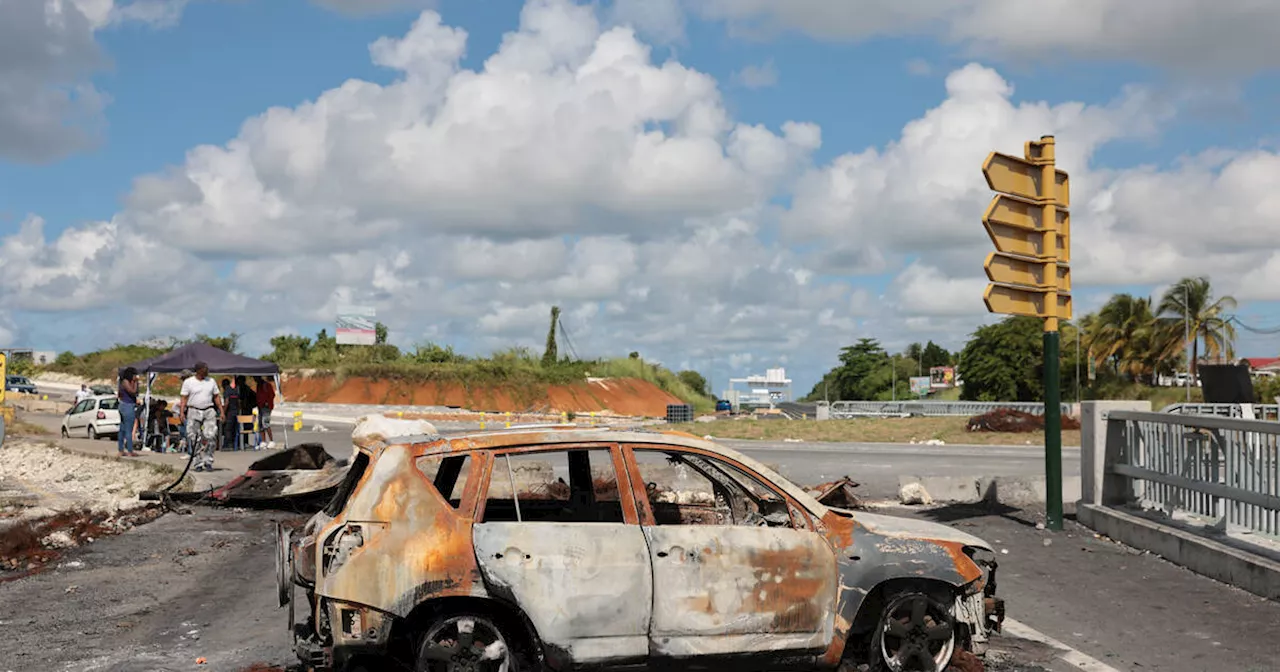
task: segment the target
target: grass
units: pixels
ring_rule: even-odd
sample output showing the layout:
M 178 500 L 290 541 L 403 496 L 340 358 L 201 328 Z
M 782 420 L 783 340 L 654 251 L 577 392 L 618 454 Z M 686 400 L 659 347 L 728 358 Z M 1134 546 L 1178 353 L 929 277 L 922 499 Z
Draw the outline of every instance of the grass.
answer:
M 7 427 L 5 432 L 15 437 L 32 438 L 50 436 L 55 433 L 42 426 L 20 420 L 17 421 Z
M 725 439 L 747 439 L 777 441 L 796 439 L 812 442 L 908 443 L 939 439 L 949 444 L 1018 445 L 1044 446 L 1044 432 L 1014 433 L 970 432 L 966 430 L 967 417 L 928 417 L 923 418 L 866 418 L 822 421 L 804 420 L 762 420 L 744 419 L 720 420 L 713 423 L 690 423 L 669 425 L 670 429 Z M 1063 430 L 1062 445 L 1079 446 L 1081 441 L 1079 430 Z

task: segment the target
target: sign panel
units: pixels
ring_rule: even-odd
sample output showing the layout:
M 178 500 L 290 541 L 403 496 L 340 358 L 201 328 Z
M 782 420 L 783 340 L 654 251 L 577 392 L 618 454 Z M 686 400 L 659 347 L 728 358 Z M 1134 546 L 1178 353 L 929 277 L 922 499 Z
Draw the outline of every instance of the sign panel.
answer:
M 955 387 L 955 372 L 954 367 L 930 367 L 930 387 L 935 389 Z
M 371 307 L 344 307 L 339 309 L 337 317 L 336 340 L 337 344 L 364 345 L 372 345 L 376 344 L 375 309 Z
M 983 164 L 983 172 L 989 186 L 993 190 L 1032 200 L 1052 200 L 1058 207 L 1069 208 L 1069 175 L 1064 171 L 1055 169 L 1055 183 L 1050 193 L 1043 193 L 1041 187 L 1042 167 L 1023 158 L 992 152 Z
M 1047 293 L 1036 289 L 996 284 L 989 284 L 984 294 L 984 301 L 989 311 L 993 313 L 1047 318 L 1054 317 L 1068 321 L 1072 316 L 1072 302 L 1070 294 L 1057 293 L 1058 302 L 1055 313 L 1045 306 Z
M 928 395 L 931 387 L 931 377 L 927 376 L 922 376 L 918 377 L 911 377 L 909 380 L 911 393 L 923 398 Z
M 1067 210 L 1056 209 L 1057 254 L 1047 254 L 1044 249 L 1044 230 L 1042 220 L 1043 208 L 1029 201 L 998 194 L 992 200 L 983 217 L 983 224 L 998 251 L 1029 257 L 1053 257 L 1064 263 L 1070 263 L 1070 214 Z
M 1067 293 L 1071 292 L 1070 267 L 1060 264 L 1055 264 L 1055 277 L 1046 279 L 1045 274 L 1047 264 L 1027 258 L 997 252 L 988 254 L 984 266 L 988 278 L 995 283 L 1028 286 L 1044 289 L 1051 289 L 1055 287 L 1058 291 Z

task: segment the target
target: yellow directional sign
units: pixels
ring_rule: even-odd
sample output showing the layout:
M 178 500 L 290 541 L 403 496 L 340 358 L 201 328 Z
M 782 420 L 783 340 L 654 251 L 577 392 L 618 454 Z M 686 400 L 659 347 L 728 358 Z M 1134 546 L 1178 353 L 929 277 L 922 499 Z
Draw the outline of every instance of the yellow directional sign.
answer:
M 1042 189 L 1041 165 L 1023 158 L 992 152 L 983 164 L 983 172 L 989 186 L 994 191 L 1005 193 L 1031 200 L 1051 201 L 1059 208 L 1069 208 L 1070 196 L 1069 191 L 1069 176 L 1065 171 L 1055 170 L 1055 184 L 1051 194 Z
M 1003 195 L 999 195 L 993 198 L 983 217 L 983 224 L 998 251 L 1028 257 L 1053 258 L 1064 263 L 1070 263 L 1070 214 L 1064 210 L 1056 210 L 1056 215 L 1057 249 L 1047 254 L 1044 248 L 1044 234 L 1049 230 L 1042 227 L 1042 207 L 1031 202 Z
M 984 294 L 984 301 L 989 311 L 993 313 L 1068 320 L 1072 318 L 1072 301 L 1070 294 L 1056 293 L 1057 301 L 1056 311 L 1050 313 L 1046 307 L 1047 292 L 1034 289 L 998 284 L 989 284 Z
M 988 255 L 984 264 L 984 268 L 988 277 L 992 282 L 1011 285 L 1018 285 L 1046 289 L 1056 287 L 1059 292 L 1067 293 L 1071 292 L 1070 270 L 1068 266 L 1049 262 L 1048 263 L 1008 254 L 996 252 Z M 1046 269 L 1051 264 L 1057 271 L 1047 280 L 1045 276 Z

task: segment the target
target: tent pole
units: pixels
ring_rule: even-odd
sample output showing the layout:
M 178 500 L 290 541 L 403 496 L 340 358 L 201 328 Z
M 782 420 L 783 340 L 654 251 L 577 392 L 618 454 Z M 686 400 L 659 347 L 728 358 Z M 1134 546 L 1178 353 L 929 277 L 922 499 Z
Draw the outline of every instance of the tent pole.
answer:
M 149 429 L 149 413 L 151 397 L 151 389 L 155 374 L 149 371 L 147 373 L 147 388 L 144 396 L 143 413 L 141 418 L 142 434 L 142 444 L 141 448 L 145 448 L 147 444 Z M 134 428 L 130 427 L 128 431 L 132 432 Z
M 273 376 L 276 390 L 277 407 L 284 401 L 280 381 L 280 376 L 278 373 Z M 284 444 L 285 450 L 289 450 L 289 424 L 287 420 L 282 426 L 284 435 Z M 275 415 L 273 411 L 273 420 Z

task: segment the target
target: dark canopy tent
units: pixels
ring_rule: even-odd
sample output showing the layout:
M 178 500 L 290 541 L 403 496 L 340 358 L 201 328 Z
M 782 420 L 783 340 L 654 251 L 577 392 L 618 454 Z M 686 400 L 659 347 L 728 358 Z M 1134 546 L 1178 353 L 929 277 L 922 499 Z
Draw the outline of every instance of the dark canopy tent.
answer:
M 199 361 L 208 365 L 210 374 L 244 375 L 249 376 L 278 376 L 280 368 L 277 364 L 232 353 L 215 347 L 203 342 L 196 342 L 181 347 L 164 354 L 130 365 L 141 374 L 179 373 L 185 370 L 192 370 Z
M 120 368 L 119 372 L 123 373 L 124 369 L 131 367 L 148 380 L 143 409 L 145 413 L 150 407 L 152 383 L 159 374 L 176 374 L 185 371 L 194 371 L 196 363 L 203 362 L 208 366 L 210 375 L 270 376 L 278 393 L 280 389 L 279 366 L 272 362 L 251 358 L 226 351 L 203 342 L 194 342 L 157 356 Z M 287 423 L 283 434 L 286 448 L 289 444 Z M 143 426 L 143 440 L 145 445 L 147 424 L 144 419 Z

